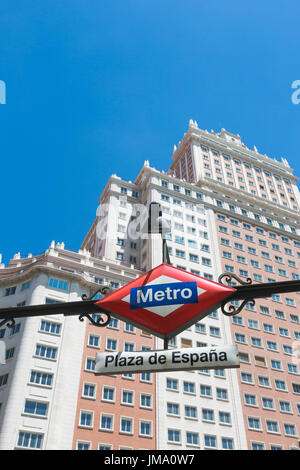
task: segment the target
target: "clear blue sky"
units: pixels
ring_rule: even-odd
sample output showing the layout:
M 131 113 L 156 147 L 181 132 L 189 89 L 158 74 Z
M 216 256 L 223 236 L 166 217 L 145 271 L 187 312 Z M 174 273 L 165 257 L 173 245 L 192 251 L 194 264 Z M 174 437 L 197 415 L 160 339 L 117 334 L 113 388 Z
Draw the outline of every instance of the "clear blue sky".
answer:
M 201 128 L 218 130 L 223 127 L 239 135 L 250 148 L 255 144 L 260 152 L 274 158 L 286 157 L 300 177 L 299 143 L 300 106 L 292 103 L 292 82 L 300 78 L 300 29 L 299 24 L 300 2 L 295 0 L 268 1 L 212 0 L 205 2 L 198 0 L 42 0 L 11 0 L 0 3 L 0 80 L 5 81 L 7 89 L 6 105 L 0 105 L 1 179 L 0 185 L 1 211 L 0 249 L 6 263 L 18 250 L 23 255 L 45 251 L 52 239 L 65 242 L 68 249 L 77 250 L 95 217 L 98 198 L 109 176 L 114 173 L 126 179 L 134 179 L 146 158 L 155 168 L 167 170 L 174 143 L 178 143 L 187 129 L 189 118 L 196 120 Z

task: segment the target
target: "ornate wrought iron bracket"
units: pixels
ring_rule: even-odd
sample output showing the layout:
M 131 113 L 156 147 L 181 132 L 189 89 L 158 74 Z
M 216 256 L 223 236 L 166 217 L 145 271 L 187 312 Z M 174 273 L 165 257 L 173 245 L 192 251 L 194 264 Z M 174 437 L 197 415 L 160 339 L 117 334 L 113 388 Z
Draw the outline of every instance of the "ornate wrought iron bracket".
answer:
M 229 299 L 222 303 L 221 308 L 222 313 L 227 316 L 233 316 L 239 314 L 243 309 L 245 305 L 249 303 L 250 305 L 254 306 L 255 304 L 255 300 L 253 299 L 244 299 L 240 305 L 236 307 L 235 305 L 229 303 L 233 301 L 232 297 L 229 301 Z M 236 275 L 231 273 L 225 272 L 219 276 L 218 281 L 220 284 L 227 285 L 223 283 L 223 278 L 229 284 L 234 279 L 244 286 L 248 286 L 252 284 L 252 279 L 247 277 L 246 281 L 245 281 L 241 279 Z M 228 305 L 226 310 L 226 307 L 227 303 Z
M 225 278 L 227 283 L 230 283 L 232 279 L 232 278 L 236 280 L 242 285 L 248 285 L 252 284 L 252 280 L 251 278 L 247 278 L 246 281 L 245 281 L 241 279 L 236 275 L 232 273 L 226 272 L 219 276 L 218 281 L 220 284 L 227 285 L 222 282 L 223 278 Z
M 6 324 L 7 327 L 12 328 L 14 325 L 15 327 L 15 319 L 13 318 L 9 318 L 2 320 L 0 323 L 0 327 L 4 326 Z
M 227 283 L 231 283 L 231 280 L 234 279 L 240 283 L 240 285 L 230 285 L 236 290 L 230 296 L 225 299 L 221 305 L 221 310 L 224 315 L 231 316 L 240 313 L 246 304 L 255 305 L 255 299 L 272 297 L 272 295 L 285 293 L 300 292 L 300 280 L 294 280 L 278 282 L 260 283 L 252 284 L 252 280 L 248 278 L 244 281 L 234 274 L 226 272 L 219 276 L 219 283 L 226 285 L 222 282 L 225 278 Z M 226 305 L 233 301 L 242 301 L 241 305 L 237 307 L 231 304 L 226 309 Z
M 110 314 L 108 313 L 102 312 L 99 316 L 97 319 L 98 320 L 94 320 L 90 314 L 84 313 L 79 316 L 79 320 L 84 322 L 84 318 L 88 318 L 88 319 L 94 326 L 101 327 L 105 327 L 110 323 L 111 319 Z M 103 314 L 107 316 L 107 320 L 103 320 L 102 316 Z
M 228 303 L 228 302 L 222 304 L 221 306 L 221 310 L 224 315 L 229 316 L 233 316 L 238 314 L 242 311 L 246 304 L 249 304 L 253 306 L 255 305 L 255 299 L 249 300 L 246 299 L 237 307 L 231 304 L 228 305 L 228 310 L 225 308 Z
M 97 319 L 95 319 L 88 313 L 82 313 L 79 317 L 79 321 L 84 321 L 84 318 L 88 318 L 88 319 L 94 326 L 101 327 L 105 327 L 110 323 L 111 319 L 110 313 L 106 311 L 103 311 L 98 309 L 97 312 L 93 312 L 97 315 Z M 103 296 L 107 295 L 112 292 L 112 290 L 110 286 L 102 286 L 99 288 L 89 297 L 85 294 L 84 293 L 81 297 L 83 301 L 90 301 L 95 300 L 95 297 L 99 294 L 103 295 Z M 105 321 L 103 318 L 103 313 L 107 318 Z

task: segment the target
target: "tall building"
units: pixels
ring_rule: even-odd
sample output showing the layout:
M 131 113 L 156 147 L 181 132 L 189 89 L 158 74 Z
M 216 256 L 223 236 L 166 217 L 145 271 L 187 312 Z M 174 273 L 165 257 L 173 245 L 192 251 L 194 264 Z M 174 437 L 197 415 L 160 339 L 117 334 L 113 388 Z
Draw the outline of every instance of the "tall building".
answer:
M 0 365 L 0 448 L 147 449 L 289 449 L 299 445 L 300 377 L 295 351 L 300 345 L 299 293 L 294 293 L 248 303 L 238 315 L 229 317 L 217 310 L 169 341 L 169 348 L 199 347 L 238 344 L 241 362 L 240 369 L 212 370 L 94 376 L 95 351 L 109 351 L 163 349 L 163 341 L 114 318 L 106 328 L 96 327 L 86 320 L 84 325 L 75 317 L 36 317 L 20 320 L 12 329 L 2 327 L 0 333 L 6 345 L 6 364 Z M 250 278 L 255 282 L 272 282 L 286 279 L 299 279 L 300 239 L 300 196 L 296 179 L 285 158 L 280 162 L 245 146 L 240 137 L 223 129 L 218 133 L 200 130 L 196 122 L 190 121 L 188 129 L 174 151 L 168 172 L 156 170 L 146 161 L 133 183 L 115 175 L 111 176 L 100 196 L 96 219 L 88 232 L 78 253 L 69 252 L 61 245 L 51 245 L 43 256 L 22 258 L 18 255 L 6 266 L 0 265 L 0 306 L 30 305 L 48 302 L 80 300 L 82 294 L 92 294 L 101 283 L 116 289 L 162 262 L 161 237 L 147 234 L 144 228 L 150 202 L 158 202 L 171 231 L 166 236 L 171 265 L 216 282 L 221 273 L 233 274 L 242 280 Z M 232 286 L 239 281 L 232 277 Z

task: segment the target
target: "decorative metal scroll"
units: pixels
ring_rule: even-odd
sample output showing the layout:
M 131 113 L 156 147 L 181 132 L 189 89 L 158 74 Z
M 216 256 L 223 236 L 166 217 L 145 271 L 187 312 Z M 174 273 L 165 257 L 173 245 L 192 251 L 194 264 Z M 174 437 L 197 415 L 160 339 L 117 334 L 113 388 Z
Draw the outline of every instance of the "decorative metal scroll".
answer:
M 15 319 L 13 318 L 7 318 L 9 319 L 5 319 L 0 322 L 0 327 L 4 326 L 6 324 L 7 327 L 11 328 L 15 326 Z
M 221 306 L 221 310 L 224 315 L 229 316 L 233 316 L 238 314 L 242 311 L 246 304 L 253 306 L 255 305 L 255 300 L 253 299 L 246 299 L 242 301 L 242 303 L 238 306 L 236 306 L 232 304 L 228 301 L 224 302 Z M 251 285 L 252 283 L 252 279 L 247 277 L 246 281 L 245 281 L 241 279 L 236 275 L 231 273 L 225 272 L 219 276 L 218 281 L 220 284 L 227 285 L 223 282 L 223 278 L 228 284 L 231 283 L 232 278 L 233 279 L 234 279 L 240 283 L 242 285 Z
M 79 321 L 84 321 L 84 318 L 88 318 L 88 319 L 94 326 L 101 327 L 105 327 L 109 324 L 111 320 L 111 316 L 108 312 L 104 312 L 98 311 L 97 314 L 97 319 L 95 320 L 90 314 L 86 313 L 82 313 L 79 317 Z M 102 286 L 99 288 L 89 297 L 85 294 L 82 295 L 82 300 L 89 300 L 87 301 L 93 300 L 96 296 L 98 294 L 102 294 L 103 296 L 109 294 L 112 290 L 110 286 Z M 102 318 L 104 314 L 106 316 L 106 320 Z

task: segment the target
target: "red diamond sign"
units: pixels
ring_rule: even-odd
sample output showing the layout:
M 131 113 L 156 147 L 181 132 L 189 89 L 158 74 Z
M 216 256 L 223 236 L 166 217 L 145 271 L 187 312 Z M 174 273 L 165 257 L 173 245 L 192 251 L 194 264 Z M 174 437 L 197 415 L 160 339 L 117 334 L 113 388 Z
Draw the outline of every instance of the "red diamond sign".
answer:
M 235 289 L 206 279 L 166 264 L 162 264 L 104 298 L 96 302 L 98 306 L 110 311 L 115 317 L 128 322 L 142 329 L 162 338 L 171 338 L 206 316 L 220 306 L 222 301 L 233 293 Z

